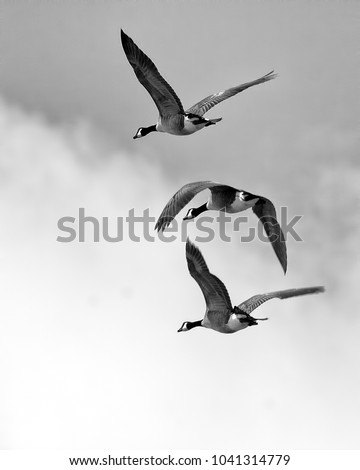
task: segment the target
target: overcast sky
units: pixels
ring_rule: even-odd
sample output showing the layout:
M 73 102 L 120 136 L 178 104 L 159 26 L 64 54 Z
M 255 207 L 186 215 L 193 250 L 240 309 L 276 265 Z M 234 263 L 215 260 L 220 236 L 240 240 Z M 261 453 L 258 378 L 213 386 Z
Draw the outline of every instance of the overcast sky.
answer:
M 0 448 L 78 448 L 181 449 L 249 448 L 342 449 L 357 448 L 360 401 L 358 283 L 360 274 L 359 241 L 359 74 L 356 2 L 144 1 L 130 2 L 1 2 L 0 145 L 0 211 L 2 222 L 0 260 L 0 365 L 3 386 L 0 391 Z M 198 244 L 210 268 L 227 286 L 234 305 L 257 293 L 302 286 L 326 285 L 327 294 L 267 303 L 255 312 L 269 321 L 231 336 L 203 329 L 177 334 L 183 321 L 201 319 L 205 308 L 201 291 L 187 272 L 184 242 L 131 242 L 126 232 L 122 243 L 86 242 L 59 243 L 57 221 L 64 216 L 78 217 L 79 208 L 99 219 L 109 216 L 111 233 L 116 230 L 116 217 L 126 217 L 132 207 L 139 216 L 146 208 L 156 218 L 171 195 L 186 182 L 211 179 L 271 198 L 277 208 L 287 207 L 289 216 L 304 215 L 296 227 L 304 242 L 288 241 L 288 273 L 285 278 L 270 246 L 257 240 L 242 244 L 236 232 L 229 244 L 218 239 Z M 135 141 L 131 138 L 139 127 L 155 124 L 158 111 L 144 88 L 139 84 L 123 52 L 118 36 L 121 27 L 153 60 L 187 107 L 209 94 L 259 77 L 274 69 L 278 79 L 250 89 L 210 110 L 208 117 L 224 117 L 220 124 L 183 138 L 155 133 Z M 190 222 L 189 234 L 193 241 L 200 231 Z M 249 223 L 243 230 L 257 223 L 256 217 L 248 211 Z M 198 196 L 193 205 L 205 203 L 207 193 Z

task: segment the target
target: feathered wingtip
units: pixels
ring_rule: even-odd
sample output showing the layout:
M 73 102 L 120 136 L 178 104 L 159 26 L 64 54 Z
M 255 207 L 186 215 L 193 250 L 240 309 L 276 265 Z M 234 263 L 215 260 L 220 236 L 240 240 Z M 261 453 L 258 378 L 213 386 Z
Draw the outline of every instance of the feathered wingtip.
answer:
M 191 275 L 195 272 L 199 273 L 204 272 L 210 272 L 207 265 L 201 252 L 197 246 L 190 241 L 189 236 L 186 241 L 186 258 L 189 270 Z
M 298 288 L 283 290 L 285 291 L 279 291 L 278 294 L 278 298 L 283 299 L 311 294 L 315 294 L 324 293 L 325 291 L 325 287 L 323 286 L 314 286 L 310 287 Z
M 155 228 L 158 232 L 162 231 L 161 232 L 165 230 L 172 221 L 175 218 L 168 216 L 166 217 L 159 217 L 158 221 L 156 223 Z
M 262 197 L 259 202 L 255 204 L 252 209 L 254 213 L 259 219 L 263 226 L 268 238 L 271 243 L 275 253 L 282 267 L 284 274 L 287 272 L 287 253 L 285 237 L 276 217 L 276 211 L 272 202 L 266 198 Z
M 132 39 L 122 30 L 124 29 L 120 29 L 120 38 L 124 52 L 125 52 L 126 56 L 129 56 L 130 54 L 138 49 L 136 45 Z
M 316 287 L 307 288 L 309 293 L 313 294 L 324 293 L 326 290 L 324 286 L 314 286 Z
M 126 44 L 128 39 L 130 39 L 121 27 L 120 32 L 120 39 L 122 43 L 122 44 L 124 48 L 124 44 Z
M 199 252 L 199 250 L 193 242 L 191 241 L 189 237 L 187 237 L 186 242 L 186 257 L 188 258 L 195 254 L 195 253 Z
M 273 69 L 272 71 L 271 71 L 263 76 L 261 79 L 264 81 L 266 81 L 274 79 L 278 77 L 279 76 L 277 72 L 276 74 Z

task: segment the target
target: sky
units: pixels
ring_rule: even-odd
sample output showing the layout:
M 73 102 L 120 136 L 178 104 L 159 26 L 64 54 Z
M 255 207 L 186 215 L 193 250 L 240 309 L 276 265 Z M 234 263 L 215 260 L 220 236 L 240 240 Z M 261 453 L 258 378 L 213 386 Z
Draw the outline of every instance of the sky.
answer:
M 0 234 L 0 366 L 3 383 L 0 392 L 0 449 L 221 449 L 239 448 L 356 449 L 360 405 L 358 280 L 360 275 L 359 241 L 359 118 L 358 7 L 355 2 L 162 1 L 114 2 L 1 2 L 0 125 L 0 212 L 3 224 Z M 195 180 L 213 180 L 265 196 L 288 211 L 289 218 L 303 215 L 296 228 L 303 241 L 288 240 L 288 272 L 285 277 L 269 244 L 258 241 L 241 244 L 238 233 L 231 233 L 231 242 L 223 242 L 214 223 L 215 239 L 206 243 L 195 240 L 200 233 L 194 222 L 187 224 L 189 236 L 199 246 L 212 272 L 225 282 L 234 305 L 257 293 L 294 287 L 325 285 L 326 294 L 266 303 L 256 311 L 257 315 L 269 317 L 269 321 L 229 336 L 203 329 L 177 334 L 183 320 L 198 321 L 206 311 L 201 291 L 187 271 L 184 240 L 147 242 L 140 233 L 140 242 L 131 241 L 126 223 L 122 242 L 93 241 L 91 227 L 87 227 L 85 242 L 60 243 L 58 221 L 63 217 L 79 218 L 79 209 L 102 222 L 107 216 L 111 233 L 115 233 L 117 217 L 126 218 L 132 208 L 140 216 L 146 208 L 155 219 L 171 196 L 184 184 Z M 153 60 L 187 107 L 213 92 L 260 77 L 274 68 L 277 79 L 250 89 L 210 110 L 207 117 L 224 117 L 220 123 L 186 138 L 154 133 L 134 141 L 136 129 L 156 123 L 157 110 L 145 89 L 139 84 L 123 52 L 118 36 L 121 27 Z M 249 221 L 241 233 L 257 223 L 256 217 L 248 211 Z M 195 198 L 194 207 L 206 202 L 205 192 Z

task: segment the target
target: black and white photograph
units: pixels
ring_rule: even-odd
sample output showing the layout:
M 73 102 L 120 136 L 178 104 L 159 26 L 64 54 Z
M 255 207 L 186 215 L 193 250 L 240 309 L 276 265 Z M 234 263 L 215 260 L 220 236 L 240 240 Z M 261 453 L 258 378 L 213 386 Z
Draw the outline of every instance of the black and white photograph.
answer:
M 182 465 L 203 468 L 254 466 L 274 468 L 360 468 L 360 316 L 358 294 L 360 275 L 360 124 L 359 3 L 355 0 L 117 0 L 0 0 L 0 323 L 0 467 L 5 470 L 135 465 L 141 467 Z

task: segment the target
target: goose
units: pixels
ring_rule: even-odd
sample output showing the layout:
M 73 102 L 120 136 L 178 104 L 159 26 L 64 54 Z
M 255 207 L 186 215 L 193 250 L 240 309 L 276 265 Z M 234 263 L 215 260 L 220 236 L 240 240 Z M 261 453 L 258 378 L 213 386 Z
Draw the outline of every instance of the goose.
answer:
M 187 238 L 186 247 L 186 256 L 188 267 L 190 274 L 198 284 L 204 296 L 206 304 L 206 311 L 203 319 L 193 322 L 185 321 L 177 332 L 189 331 L 195 327 L 203 327 L 211 329 L 221 333 L 233 333 L 251 326 L 257 325 L 259 321 L 269 320 L 267 318 L 255 318 L 251 316 L 252 311 L 268 300 L 276 298 L 281 299 L 286 299 L 292 297 L 320 293 L 325 291 L 323 286 L 296 288 L 255 295 L 238 305 L 233 307 L 227 290 L 224 284 L 214 275 L 210 272 L 204 259 L 199 249 Z
M 242 212 L 250 207 L 263 224 L 266 233 L 271 243 L 277 257 L 285 274 L 287 269 L 287 256 L 285 238 L 276 217 L 276 212 L 273 204 L 269 199 L 229 186 L 223 184 L 210 181 L 200 181 L 186 184 L 176 192 L 168 202 L 157 220 L 155 227 L 156 231 L 163 231 L 183 208 L 200 192 L 206 189 L 210 189 L 210 197 L 206 203 L 196 208 L 189 209 L 183 220 L 190 220 L 207 210 L 217 210 L 231 213 Z
M 163 132 L 180 136 L 188 135 L 221 121 L 222 118 L 217 118 L 207 119 L 202 116 L 217 104 L 243 91 L 248 88 L 268 81 L 274 79 L 277 75 L 272 71 L 260 78 L 228 89 L 208 96 L 197 103 L 185 111 L 181 102 L 174 90 L 165 80 L 161 75 L 155 65 L 147 55 L 143 52 L 140 49 L 128 35 L 121 28 L 121 41 L 125 54 L 139 81 L 146 89 L 152 98 L 159 111 L 159 116 L 157 124 L 146 127 L 140 127 L 133 138 L 135 139 L 143 137 L 147 135 L 151 132 Z

